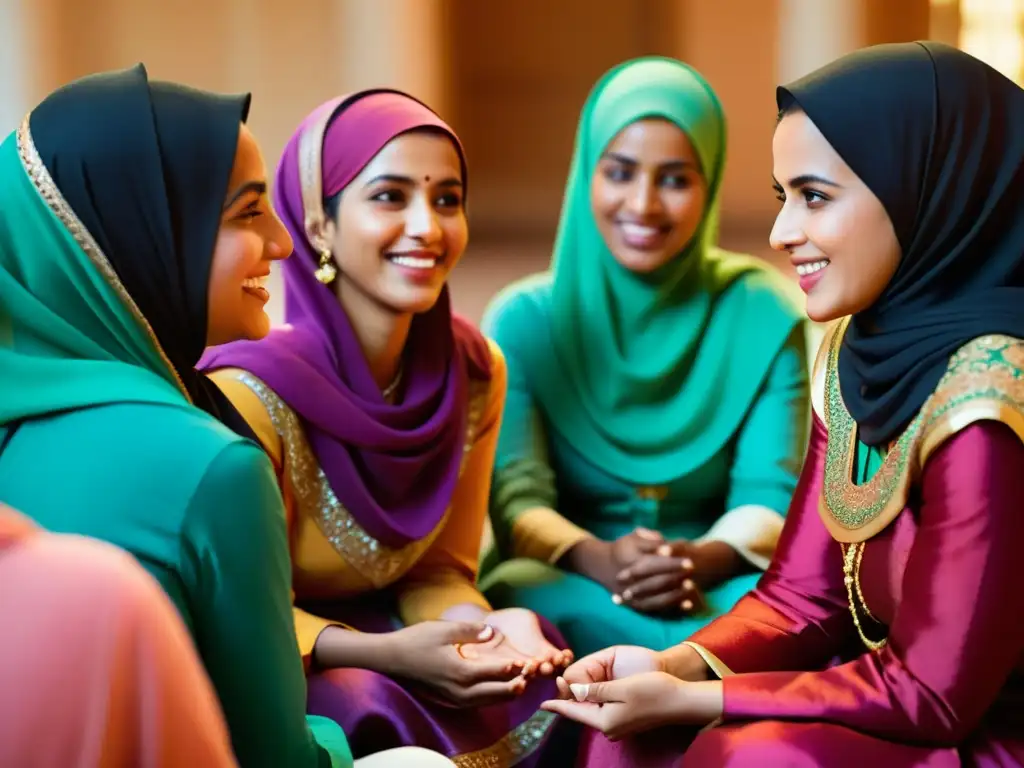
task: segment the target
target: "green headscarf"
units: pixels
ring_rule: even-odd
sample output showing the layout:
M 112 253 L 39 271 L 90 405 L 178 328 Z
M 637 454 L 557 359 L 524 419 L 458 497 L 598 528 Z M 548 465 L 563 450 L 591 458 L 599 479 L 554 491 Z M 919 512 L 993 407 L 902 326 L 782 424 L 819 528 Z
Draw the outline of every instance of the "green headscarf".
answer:
M 718 250 L 718 199 L 726 156 L 725 117 L 711 86 L 692 68 L 669 58 L 649 57 L 624 63 L 607 73 L 592 90 L 582 111 L 555 244 L 551 275 L 529 278 L 534 286 L 513 285 L 492 309 L 490 322 L 503 311 L 503 302 L 516 293 L 534 304 L 531 315 L 548 319 L 550 332 L 532 334 L 523 372 L 552 426 L 604 471 L 633 483 L 658 484 L 674 480 L 703 465 L 733 437 L 752 404 L 775 357 L 802 317 L 793 289 L 781 275 L 755 259 Z M 617 263 L 596 227 L 590 201 L 591 180 L 603 150 L 626 126 L 645 118 L 662 118 L 683 129 L 695 148 L 708 186 L 707 208 L 695 236 L 675 259 L 650 275 L 635 275 Z
M 0 146 L 0 438 L 12 422 L 68 410 L 117 402 L 141 402 L 188 405 L 187 396 L 176 386 L 174 373 L 116 289 L 40 193 L 45 187 L 57 207 L 63 202 L 32 144 L 26 129 L 21 135 L 12 132 Z M 78 231 L 84 243 L 90 238 L 83 228 Z M 92 258 L 102 258 L 97 249 Z

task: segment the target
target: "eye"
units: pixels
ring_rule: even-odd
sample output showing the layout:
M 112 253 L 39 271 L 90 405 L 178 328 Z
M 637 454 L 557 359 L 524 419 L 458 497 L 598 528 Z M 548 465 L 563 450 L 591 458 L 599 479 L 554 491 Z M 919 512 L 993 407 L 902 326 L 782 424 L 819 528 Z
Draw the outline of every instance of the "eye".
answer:
M 247 210 L 240 213 L 235 219 L 246 223 L 250 223 L 259 217 L 263 215 L 263 212 L 256 209 L 251 210 Z
M 448 193 L 439 197 L 436 202 L 436 206 L 444 208 L 456 208 L 461 207 L 462 201 L 460 196 L 456 193 Z
M 631 180 L 632 176 L 631 170 L 621 165 L 610 165 L 605 167 L 603 174 L 606 179 L 614 183 L 625 183 Z
M 780 185 L 773 186 L 773 190 L 775 197 L 779 202 L 784 204 L 786 201 L 786 197 L 785 193 L 783 189 Z
M 684 189 L 690 186 L 690 180 L 686 175 L 673 174 L 662 177 L 661 181 L 662 185 L 671 189 Z
M 386 189 L 378 192 L 371 196 L 372 201 L 393 205 L 405 202 L 405 196 L 402 191 L 395 189 Z
M 829 201 L 830 198 L 822 193 L 810 188 L 805 188 L 800 190 L 805 202 L 809 207 L 816 208 Z

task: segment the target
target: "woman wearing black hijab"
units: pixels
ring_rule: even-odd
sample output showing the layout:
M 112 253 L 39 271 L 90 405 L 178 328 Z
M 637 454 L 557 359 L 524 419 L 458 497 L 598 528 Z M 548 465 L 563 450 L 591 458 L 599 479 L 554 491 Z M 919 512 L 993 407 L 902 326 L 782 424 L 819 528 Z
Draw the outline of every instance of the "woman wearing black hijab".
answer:
M 257 145 L 244 126 L 250 98 L 214 95 L 167 83 L 149 82 L 143 66 L 82 79 L 49 95 L 0 146 L 0 500 L 20 509 L 48 530 L 105 539 L 133 554 L 161 583 L 189 628 L 224 709 L 236 755 L 241 765 L 306 766 L 349 765 L 345 736 L 333 722 L 316 722 L 316 737 L 305 717 L 305 679 L 292 628 L 289 559 L 282 505 L 272 468 L 259 446 L 243 438 L 245 421 L 194 367 L 206 344 L 262 336 L 268 329 L 262 283 L 272 261 L 289 255 L 292 243 L 267 201 L 265 168 Z M 74 643 L 75 627 L 68 626 L 67 642 Z
M 692 742 L 679 729 L 617 744 L 592 733 L 587 755 L 593 766 L 681 764 L 725 766 L 1024 766 L 1024 593 L 1018 579 L 1024 530 L 1024 160 L 1024 91 L 987 65 L 948 46 L 929 42 L 879 46 L 856 52 L 778 91 L 780 118 L 773 144 L 776 185 L 782 206 L 770 240 L 795 263 L 813 320 L 833 321 L 815 365 L 813 433 L 801 479 L 772 565 L 752 593 L 682 646 L 658 654 L 635 648 L 609 649 L 581 660 L 566 672 L 565 699 L 547 705 L 616 739 L 665 724 L 705 725 L 722 718 Z

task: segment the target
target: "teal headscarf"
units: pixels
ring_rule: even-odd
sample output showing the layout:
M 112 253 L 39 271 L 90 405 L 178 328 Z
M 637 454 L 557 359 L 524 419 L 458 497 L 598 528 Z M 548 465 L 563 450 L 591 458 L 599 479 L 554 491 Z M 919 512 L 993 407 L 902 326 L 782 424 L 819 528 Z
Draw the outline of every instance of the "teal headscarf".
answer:
M 26 123 L 19 132 L 10 134 L 0 146 L 0 439 L 10 423 L 68 410 L 117 402 L 142 402 L 187 405 L 188 397 L 178 386 L 174 372 L 120 293 L 116 277 L 83 227 L 78 226 L 75 239 L 72 217 L 63 222 L 58 214 L 74 217 L 39 159 Z
M 490 312 L 492 322 L 503 310 L 504 297 L 527 294 L 532 297 L 534 318 L 548 318 L 548 334 L 541 328 L 524 354 L 527 379 L 550 424 L 602 470 L 635 483 L 654 484 L 669 482 L 704 464 L 733 437 L 753 402 L 773 361 L 802 316 L 792 288 L 780 274 L 752 258 L 717 249 L 719 195 L 726 155 L 725 119 L 721 105 L 709 84 L 691 67 L 670 58 L 650 57 L 627 62 L 608 72 L 594 87 L 582 111 L 555 244 L 551 274 L 529 278 L 534 287 L 517 284 L 499 298 Z M 692 142 L 708 186 L 707 209 L 694 237 L 677 257 L 651 275 L 635 275 L 617 263 L 597 229 L 589 199 L 592 176 L 604 149 L 625 127 L 644 118 L 662 118 L 681 128 Z

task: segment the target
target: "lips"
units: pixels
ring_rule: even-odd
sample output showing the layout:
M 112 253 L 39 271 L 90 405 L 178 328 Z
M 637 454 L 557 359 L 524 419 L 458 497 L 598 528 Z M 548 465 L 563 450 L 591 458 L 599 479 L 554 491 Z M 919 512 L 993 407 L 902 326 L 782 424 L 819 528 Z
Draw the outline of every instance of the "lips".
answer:
M 246 278 L 242 283 L 242 290 L 265 303 L 271 298 L 269 292 L 265 286 L 269 279 L 270 275 L 265 275 Z
M 660 226 L 630 222 L 617 222 L 617 226 L 626 245 L 639 250 L 647 250 L 656 248 L 662 244 L 669 228 Z

